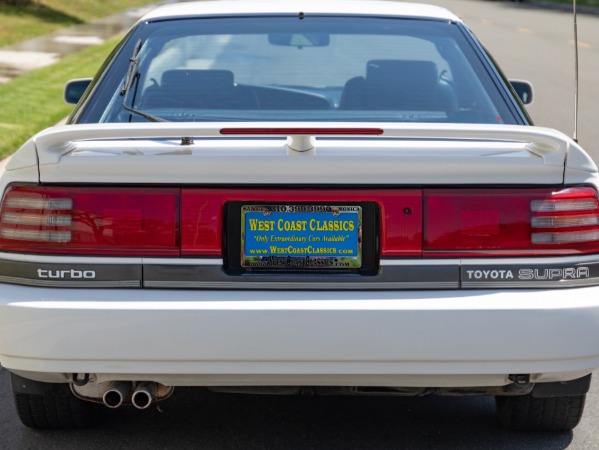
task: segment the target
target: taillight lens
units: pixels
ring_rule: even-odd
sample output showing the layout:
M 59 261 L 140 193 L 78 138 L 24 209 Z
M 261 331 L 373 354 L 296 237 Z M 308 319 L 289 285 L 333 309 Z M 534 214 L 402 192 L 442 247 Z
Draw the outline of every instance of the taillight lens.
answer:
M 594 188 L 580 187 L 559 190 L 553 189 L 343 189 L 251 189 L 40 187 L 25 185 L 13 185 L 6 191 L 0 212 L 0 251 L 89 255 L 221 257 L 229 229 L 225 229 L 223 217 L 227 202 L 300 203 L 372 202 L 378 204 L 380 254 L 382 258 L 401 257 L 520 256 L 587 253 L 599 252 L 599 203 Z
M 0 215 L 0 250 L 39 253 L 49 253 L 171 256 L 179 254 L 178 229 L 178 189 L 109 188 L 12 186 L 6 191 Z
M 599 242 L 599 203 L 594 190 L 589 188 L 572 188 L 553 193 L 550 197 L 531 201 L 531 210 L 533 214 L 531 224 L 533 229 L 531 238 L 533 243 L 540 245 L 567 245 Z
M 425 190 L 424 196 L 425 208 L 424 233 L 425 237 L 424 254 L 430 256 L 530 255 L 545 254 L 588 253 L 599 251 L 599 205 L 596 191 L 591 188 L 582 187 L 559 190 L 543 189 L 493 189 Z

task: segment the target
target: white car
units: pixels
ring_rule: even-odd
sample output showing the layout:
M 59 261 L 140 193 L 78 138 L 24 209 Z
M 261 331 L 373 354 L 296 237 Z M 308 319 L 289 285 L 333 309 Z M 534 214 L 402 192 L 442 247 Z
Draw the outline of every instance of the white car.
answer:
M 66 100 L 79 103 L 67 124 L 38 133 L 0 166 L 0 363 L 11 372 L 17 412 L 24 425 L 41 428 L 78 427 L 94 422 L 102 411 L 127 404 L 142 409 L 167 398 L 177 386 L 202 386 L 219 392 L 318 393 L 361 395 L 495 395 L 500 421 L 510 429 L 570 430 L 580 421 L 592 371 L 599 367 L 599 178 L 595 164 L 579 145 L 558 131 L 533 126 L 522 104 L 532 98 L 529 83 L 508 83 L 466 25 L 452 13 L 434 6 L 382 1 L 274 1 L 207 1 L 164 6 L 141 18 L 92 80 L 76 80 L 66 85 Z

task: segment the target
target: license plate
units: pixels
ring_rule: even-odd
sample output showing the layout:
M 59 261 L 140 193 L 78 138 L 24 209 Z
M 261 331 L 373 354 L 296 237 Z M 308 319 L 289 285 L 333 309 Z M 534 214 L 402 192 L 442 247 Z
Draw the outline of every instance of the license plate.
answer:
M 362 210 L 361 206 L 311 205 L 241 205 L 241 266 L 249 268 L 282 269 L 292 270 L 297 269 L 356 269 L 362 267 Z

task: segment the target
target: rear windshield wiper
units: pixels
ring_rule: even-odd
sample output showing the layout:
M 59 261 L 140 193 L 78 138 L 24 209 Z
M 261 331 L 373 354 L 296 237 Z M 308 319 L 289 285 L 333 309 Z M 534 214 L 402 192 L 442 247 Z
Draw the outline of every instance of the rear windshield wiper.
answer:
M 136 88 L 135 86 L 133 105 L 139 84 L 140 74 L 138 70 L 139 62 L 138 55 L 143 44 L 140 39 L 136 44 L 132 55 L 130 61 L 124 82 L 119 95 L 124 96 L 122 105 L 125 110 L 133 114 L 135 114 L 153 122 L 168 122 L 164 119 L 134 108 L 127 106 L 127 102 L 129 94 L 134 82 L 136 83 Z

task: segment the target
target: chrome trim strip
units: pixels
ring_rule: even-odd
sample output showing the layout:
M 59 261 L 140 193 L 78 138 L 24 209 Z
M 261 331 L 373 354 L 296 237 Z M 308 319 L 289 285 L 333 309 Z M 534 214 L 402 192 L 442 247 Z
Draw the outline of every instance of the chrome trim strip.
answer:
M 142 258 L 142 263 L 144 266 L 155 265 L 174 265 L 172 266 L 183 265 L 212 266 L 216 266 L 220 267 L 223 266 L 224 262 L 222 258 L 218 258 L 192 258 L 191 259 L 181 258 L 176 259 L 170 258 L 166 259 L 154 258 Z
M 61 280 L 57 281 L 53 280 L 45 280 L 24 278 L 4 276 L 0 275 L 0 283 L 16 284 L 39 287 L 81 288 L 137 288 L 141 287 L 141 280 L 127 280 L 105 281 L 69 281 Z
M 592 279 L 570 280 L 542 281 L 514 281 L 492 282 L 462 282 L 462 288 L 467 289 L 510 288 L 549 288 L 553 289 L 562 288 L 567 288 L 593 286 L 599 285 L 599 278 L 590 278 Z
M 0 275 L 0 283 L 19 284 L 33 286 L 85 288 L 172 288 L 274 290 L 285 289 L 308 290 L 358 290 L 445 289 L 501 289 L 544 288 L 548 289 L 571 288 L 599 285 L 599 254 L 561 257 L 493 258 L 487 259 L 471 258 L 430 260 L 422 259 L 384 259 L 380 261 L 380 273 L 372 276 L 340 276 L 336 274 L 277 274 L 276 278 L 267 273 L 249 273 L 238 275 L 230 275 L 223 272 L 223 258 L 156 258 L 90 257 L 50 255 L 26 255 L 0 252 L 0 267 L 6 266 Z M 67 279 L 41 279 L 34 275 L 34 270 L 72 270 L 71 265 L 78 272 L 82 270 L 98 270 L 98 279 Z M 513 271 L 508 279 L 467 278 L 465 273 L 479 270 L 499 272 Z M 564 276 L 556 277 L 552 280 L 542 278 L 551 269 L 564 270 Z M 518 269 L 526 270 L 531 279 L 518 279 Z M 586 270 L 583 275 L 571 273 L 565 274 L 565 270 Z M 532 277 L 532 271 L 541 271 L 541 276 Z M 116 280 L 119 276 L 127 279 Z
M 0 260 L 0 282 L 38 286 L 73 287 L 142 287 L 143 269 L 141 264 L 115 264 L 65 263 L 43 263 L 27 261 L 12 261 Z
M 260 282 L 216 281 L 212 282 L 190 281 L 173 282 L 169 281 L 144 281 L 144 287 L 157 288 L 199 288 L 210 289 L 277 290 L 281 289 L 314 290 L 381 290 L 404 289 L 459 289 L 459 282 L 374 282 L 370 283 L 366 282 L 325 282 L 313 284 L 313 283 L 308 284 L 304 282 Z
M 576 256 L 554 256 L 522 257 L 494 257 L 478 258 L 474 257 L 470 258 L 427 259 L 426 258 L 410 259 L 404 259 L 386 258 L 380 260 L 380 266 L 419 266 L 442 265 L 483 265 L 487 266 L 510 265 L 551 265 L 599 262 L 599 254 L 583 254 Z
M 381 267 L 377 273 L 372 275 L 364 275 L 354 272 L 341 273 L 337 272 L 272 272 L 264 271 L 242 272 L 228 272 L 221 266 L 197 266 L 145 265 L 144 270 L 144 287 L 187 287 L 253 289 L 281 289 L 285 288 L 313 290 L 322 289 L 404 289 L 459 288 L 459 266 L 455 265 L 388 267 Z
M 458 260 L 460 265 L 465 265 L 469 266 L 478 265 L 500 266 L 509 265 L 530 265 L 534 266 L 568 264 L 593 263 L 599 263 L 599 254 L 583 254 L 576 256 L 548 256 L 528 257 L 494 258 L 490 257 L 484 258 L 462 258 Z
M 157 264 L 166 265 L 217 265 L 222 266 L 224 260 L 220 257 L 210 258 L 180 258 L 166 257 L 162 258 L 154 257 L 124 257 L 102 256 L 77 256 L 55 255 L 25 254 L 0 252 L 0 261 L 21 262 L 47 264 L 113 264 L 152 265 Z
M 24 254 L 0 252 L 0 260 L 8 261 L 57 264 L 75 264 L 79 263 L 92 264 L 132 264 L 155 265 L 217 265 L 222 266 L 224 260 L 220 257 L 210 258 L 134 257 L 90 256 L 41 255 L 35 254 Z M 483 265 L 487 266 L 508 265 L 529 265 L 566 264 L 599 262 L 599 255 L 594 254 L 589 255 L 569 256 L 532 257 L 520 258 L 516 257 L 506 258 L 501 257 L 493 258 L 471 258 L 425 259 L 420 258 L 406 259 L 385 258 L 380 260 L 380 266 L 422 266 L 445 265 Z
M 24 254 L 0 252 L 0 261 L 33 263 L 42 264 L 96 264 L 100 265 L 105 264 L 122 264 L 141 265 L 144 259 L 140 257 L 123 257 L 101 256 L 76 256 L 54 255 Z
M 452 265 L 459 266 L 463 260 L 460 259 L 441 259 L 429 260 L 418 258 L 420 259 L 391 259 L 387 258 L 380 260 L 380 266 L 427 266 L 448 265 Z

